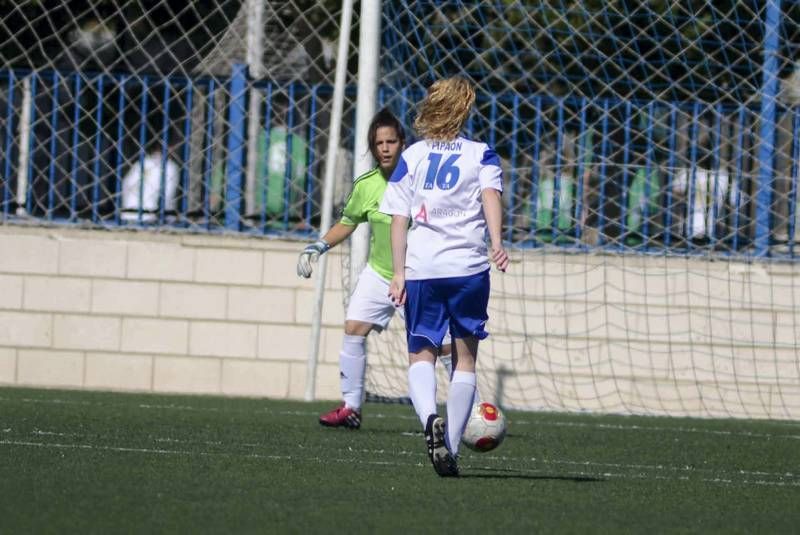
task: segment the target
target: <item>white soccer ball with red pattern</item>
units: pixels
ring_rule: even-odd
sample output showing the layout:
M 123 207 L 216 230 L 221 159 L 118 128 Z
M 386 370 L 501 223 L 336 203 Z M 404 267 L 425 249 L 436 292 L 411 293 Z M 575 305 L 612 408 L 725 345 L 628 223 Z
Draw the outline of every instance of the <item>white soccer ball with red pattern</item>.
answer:
M 505 415 L 498 406 L 482 401 L 474 406 L 462 437 L 462 443 L 471 450 L 479 452 L 488 452 L 498 447 L 504 440 L 507 430 Z

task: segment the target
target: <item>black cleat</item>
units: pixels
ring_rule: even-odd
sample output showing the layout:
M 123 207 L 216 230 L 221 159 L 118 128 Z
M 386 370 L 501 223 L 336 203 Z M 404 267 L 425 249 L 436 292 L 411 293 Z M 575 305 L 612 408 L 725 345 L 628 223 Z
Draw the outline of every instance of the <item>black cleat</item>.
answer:
M 445 442 L 445 424 L 444 419 L 434 413 L 429 418 L 425 430 L 425 437 L 427 445 L 429 458 L 437 474 L 442 477 L 458 477 L 459 471 L 456 459 L 447 448 Z

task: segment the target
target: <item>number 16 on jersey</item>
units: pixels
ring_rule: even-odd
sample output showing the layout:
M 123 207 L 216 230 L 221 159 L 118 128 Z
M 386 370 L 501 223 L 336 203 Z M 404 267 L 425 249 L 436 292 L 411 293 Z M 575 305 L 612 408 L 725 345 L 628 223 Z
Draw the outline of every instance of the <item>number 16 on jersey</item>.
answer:
M 429 190 L 434 188 L 434 183 L 440 190 L 448 190 L 455 186 L 459 178 L 460 170 L 455 164 L 461 154 L 452 154 L 442 163 L 443 154 L 439 153 L 431 153 L 428 155 L 429 165 L 423 188 Z

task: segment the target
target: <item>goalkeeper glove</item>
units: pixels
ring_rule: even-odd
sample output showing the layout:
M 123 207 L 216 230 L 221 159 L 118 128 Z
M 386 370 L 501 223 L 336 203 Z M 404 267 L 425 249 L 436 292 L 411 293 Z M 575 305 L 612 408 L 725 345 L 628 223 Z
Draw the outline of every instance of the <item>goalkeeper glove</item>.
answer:
M 297 264 L 297 273 L 299 277 L 309 278 L 313 272 L 312 263 L 317 261 L 320 255 L 325 253 L 331 247 L 324 239 L 320 239 L 315 242 L 306 246 L 299 256 Z

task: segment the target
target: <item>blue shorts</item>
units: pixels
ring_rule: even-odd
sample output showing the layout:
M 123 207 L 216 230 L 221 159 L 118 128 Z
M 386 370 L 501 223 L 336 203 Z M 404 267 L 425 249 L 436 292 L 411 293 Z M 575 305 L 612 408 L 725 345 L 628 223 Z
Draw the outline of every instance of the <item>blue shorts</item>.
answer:
M 463 338 L 474 336 L 482 340 L 489 335 L 484 329 L 488 316 L 487 312 L 490 289 L 490 280 L 489 269 L 479 274 L 466 276 L 421 280 L 406 281 L 405 285 L 407 296 L 405 307 L 405 314 L 408 348 L 409 352 L 416 353 L 427 347 L 440 348 L 444 337 L 449 328 L 452 338 Z

